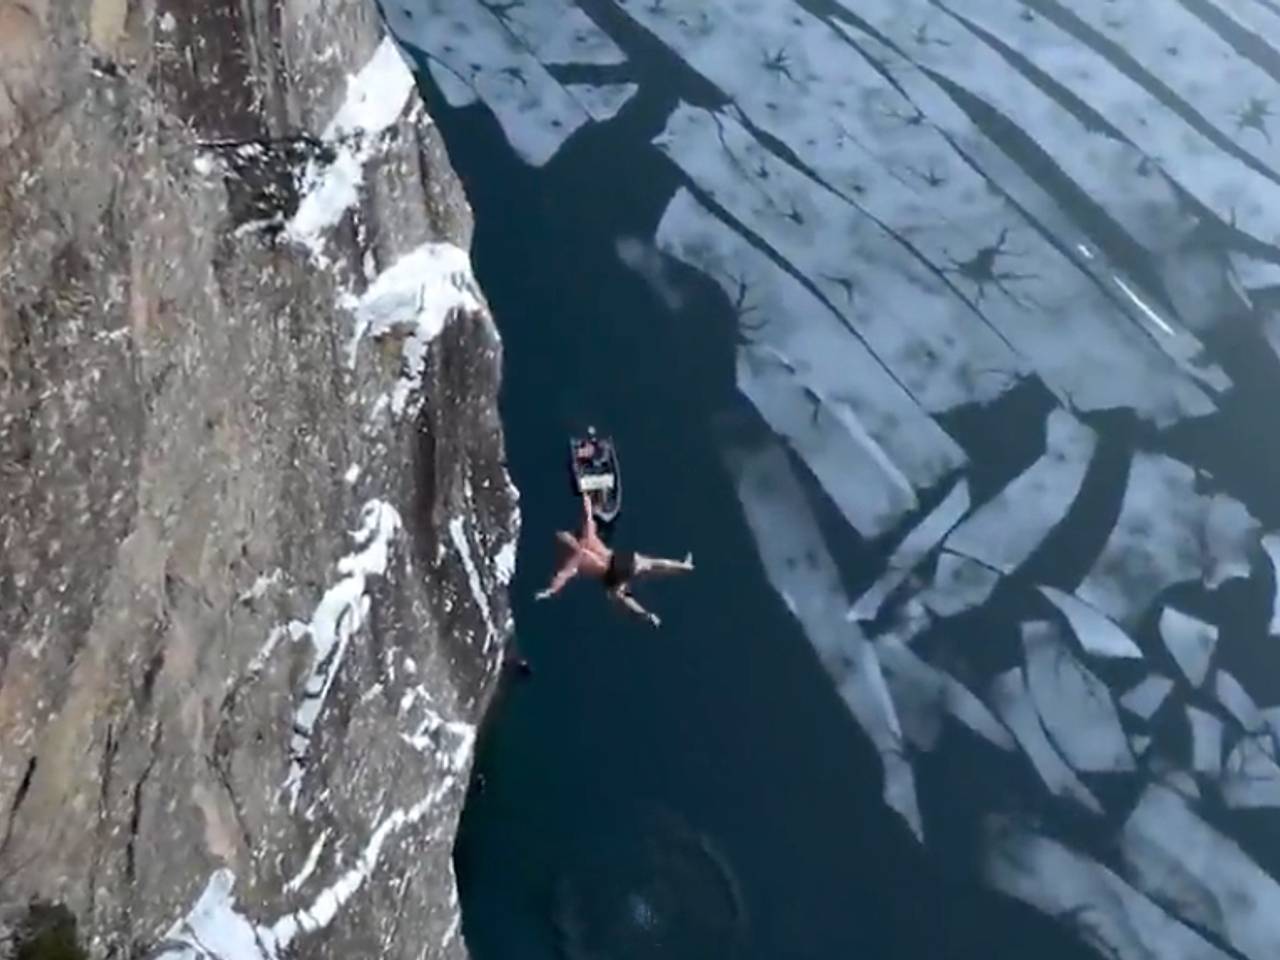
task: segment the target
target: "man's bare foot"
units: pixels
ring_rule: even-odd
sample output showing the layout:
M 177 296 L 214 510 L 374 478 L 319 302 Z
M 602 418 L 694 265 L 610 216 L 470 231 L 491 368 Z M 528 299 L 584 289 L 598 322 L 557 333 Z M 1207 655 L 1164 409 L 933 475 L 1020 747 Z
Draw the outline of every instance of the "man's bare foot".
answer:
M 688 552 L 683 561 L 683 565 L 686 570 L 693 570 L 694 566 L 692 552 Z

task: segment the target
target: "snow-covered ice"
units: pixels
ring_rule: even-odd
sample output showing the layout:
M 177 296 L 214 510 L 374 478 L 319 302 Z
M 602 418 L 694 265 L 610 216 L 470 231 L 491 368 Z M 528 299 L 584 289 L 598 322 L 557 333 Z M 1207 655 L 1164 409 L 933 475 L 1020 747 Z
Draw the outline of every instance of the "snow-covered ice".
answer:
M 1106 685 L 1077 660 L 1063 641 L 1055 624 L 1041 621 L 1022 624 L 1022 636 L 1025 653 L 1027 685 L 1046 730 L 1068 764 L 1080 772 L 1121 772 L 1134 770 L 1134 763 L 1121 722 Z
M 1085 652 L 1098 656 L 1114 658 L 1141 659 L 1142 651 L 1123 629 L 1096 609 L 1076 596 L 1048 586 L 1042 586 L 1038 589 L 1065 617 Z
M 1174 660 L 1183 674 L 1192 685 L 1198 687 L 1204 683 L 1218 639 L 1218 628 L 1172 607 L 1165 607 L 1161 612 L 1159 623 L 1159 632 Z
M 850 610 L 850 619 L 873 620 L 884 601 L 910 574 L 937 545 L 970 508 L 968 483 L 961 479 L 938 506 L 931 511 L 901 541 L 890 557 L 885 572 L 858 599 Z
M 988 698 L 998 716 L 1011 731 L 1048 790 L 1056 796 L 1072 799 L 1091 812 L 1101 815 L 1103 807 L 1088 789 L 1075 775 L 1049 740 L 1039 718 L 1022 668 L 1015 667 L 995 677 L 991 684 Z
M 1144 720 L 1150 720 L 1163 704 L 1174 687 L 1173 680 L 1158 674 L 1153 674 L 1146 677 L 1130 690 L 1120 697 L 1120 706 Z
M 783 450 L 771 442 L 750 449 L 742 448 L 726 451 L 739 498 L 769 580 L 779 595 L 784 598 L 851 712 L 879 752 L 884 768 L 884 799 L 900 815 L 919 839 L 923 834 L 912 768 L 903 750 L 903 732 L 875 650 L 856 623 L 847 622 L 848 599 L 814 517 Z
M 1063 519 L 1079 491 L 1096 444 L 1095 433 L 1059 408 L 1049 415 L 1045 454 L 954 530 L 945 542 L 948 549 L 969 556 L 1005 573 L 1011 572 L 1025 562 L 1057 523 Z

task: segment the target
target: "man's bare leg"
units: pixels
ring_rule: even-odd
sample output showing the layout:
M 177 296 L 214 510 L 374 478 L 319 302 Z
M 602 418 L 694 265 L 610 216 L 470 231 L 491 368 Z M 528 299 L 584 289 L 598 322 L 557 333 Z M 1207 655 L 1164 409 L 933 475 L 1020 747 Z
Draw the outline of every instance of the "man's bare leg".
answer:
M 692 554 L 688 553 L 683 560 L 650 557 L 636 553 L 636 575 L 688 572 L 694 569 Z

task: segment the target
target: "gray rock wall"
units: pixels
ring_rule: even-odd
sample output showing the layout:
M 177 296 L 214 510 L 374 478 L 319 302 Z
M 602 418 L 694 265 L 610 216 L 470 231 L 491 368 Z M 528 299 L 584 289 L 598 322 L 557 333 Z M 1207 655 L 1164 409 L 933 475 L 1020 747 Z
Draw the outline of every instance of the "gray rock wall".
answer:
M 91 957 L 151 955 L 462 957 L 450 854 L 475 728 L 494 683 L 510 619 L 505 596 L 518 520 L 496 409 L 501 345 L 466 261 L 470 215 L 437 133 L 367 0 L 209 0 L 0 0 L 0 934 L 12 950 L 34 916 L 72 918 Z

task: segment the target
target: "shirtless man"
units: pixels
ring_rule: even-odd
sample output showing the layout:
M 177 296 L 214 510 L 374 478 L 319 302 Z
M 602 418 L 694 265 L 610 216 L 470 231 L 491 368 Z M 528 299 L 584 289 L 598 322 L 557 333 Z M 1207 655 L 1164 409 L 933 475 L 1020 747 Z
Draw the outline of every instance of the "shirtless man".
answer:
M 542 600 L 560 591 L 572 578 L 580 573 L 602 580 L 611 598 L 656 627 L 660 625 L 659 616 L 645 609 L 630 593 L 629 585 L 632 580 L 653 573 L 684 572 L 694 570 L 691 553 L 681 561 L 650 557 L 631 551 L 612 551 L 599 537 L 589 495 L 582 495 L 583 509 L 583 528 L 580 537 L 564 531 L 558 531 L 555 537 L 571 551 L 547 588 L 536 594 L 536 599 Z

